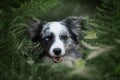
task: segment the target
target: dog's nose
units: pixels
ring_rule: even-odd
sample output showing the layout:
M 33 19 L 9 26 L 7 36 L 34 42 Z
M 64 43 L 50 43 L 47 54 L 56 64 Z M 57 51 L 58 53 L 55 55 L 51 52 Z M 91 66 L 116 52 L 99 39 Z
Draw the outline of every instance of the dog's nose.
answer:
M 55 55 L 60 55 L 61 51 L 61 49 L 59 48 L 55 48 L 53 51 Z

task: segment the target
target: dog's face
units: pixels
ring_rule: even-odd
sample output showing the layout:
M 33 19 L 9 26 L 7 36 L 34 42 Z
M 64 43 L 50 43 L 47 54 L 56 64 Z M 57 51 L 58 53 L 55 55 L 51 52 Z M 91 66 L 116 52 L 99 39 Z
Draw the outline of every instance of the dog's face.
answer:
M 42 46 L 45 53 L 43 54 L 47 54 L 49 58 L 50 57 L 54 62 L 61 62 L 63 59 L 64 55 L 66 55 L 68 50 L 69 50 L 76 47 L 76 46 L 79 42 L 79 35 L 83 20 L 83 18 L 81 17 L 73 17 L 60 21 L 46 22 L 42 22 L 39 20 L 33 20 L 31 21 L 29 27 L 30 25 L 29 29 L 32 41 L 37 42 L 35 41 L 39 41 L 41 45 Z
M 67 42 L 70 37 L 70 35 L 66 27 L 60 22 L 48 22 L 48 23 L 44 25 L 41 33 L 42 41 L 43 39 L 43 44 L 47 46 L 46 47 L 50 50 L 48 52 L 51 57 L 55 57 L 62 56 L 65 54 L 65 44 L 67 44 Z

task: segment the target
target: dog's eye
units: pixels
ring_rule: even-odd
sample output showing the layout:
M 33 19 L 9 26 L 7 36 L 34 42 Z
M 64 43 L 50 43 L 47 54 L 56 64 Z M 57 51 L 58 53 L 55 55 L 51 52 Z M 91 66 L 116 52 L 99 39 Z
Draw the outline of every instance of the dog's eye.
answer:
M 68 36 L 66 35 L 61 35 L 60 38 L 64 40 L 68 39 Z
M 44 39 L 47 41 L 51 40 L 52 38 L 52 36 L 46 36 Z

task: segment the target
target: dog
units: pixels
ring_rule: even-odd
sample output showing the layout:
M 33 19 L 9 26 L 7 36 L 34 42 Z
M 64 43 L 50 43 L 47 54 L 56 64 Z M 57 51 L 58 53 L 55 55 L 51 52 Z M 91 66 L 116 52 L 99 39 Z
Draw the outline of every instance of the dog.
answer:
M 44 61 L 45 60 L 47 60 L 54 63 L 62 63 L 66 62 L 67 63 L 73 64 L 76 59 L 81 59 L 82 57 L 82 55 L 80 51 L 79 50 L 79 46 L 80 34 L 82 29 L 84 25 L 83 26 L 84 18 L 82 17 L 67 17 L 66 19 L 59 21 L 54 21 L 48 22 L 42 21 L 38 19 L 33 19 L 29 20 L 28 27 L 29 32 L 31 40 L 34 42 L 39 42 L 43 49 L 43 51 L 40 55 L 40 59 Z

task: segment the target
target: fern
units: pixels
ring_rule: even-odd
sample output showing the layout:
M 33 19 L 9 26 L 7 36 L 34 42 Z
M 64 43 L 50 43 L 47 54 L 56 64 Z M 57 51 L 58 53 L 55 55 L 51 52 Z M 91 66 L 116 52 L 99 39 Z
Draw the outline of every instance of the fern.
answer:
M 0 52 L 0 72 L 1 76 L 0 79 L 3 80 L 31 80 L 35 79 L 36 80 L 40 80 L 40 74 L 38 77 L 36 69 L 38 69 L 37 63 L 36 65 L 34 62 L 34 60 L 37 58 L 41 51 L 41 48 L 37 49 L 39 51 L 34 52 L 34 54 L 32 54 L 33 52 L 31 51 L 33 51 L 31 47 L 32 43 L 28 37 L 29 36 L 27 31 L 27 27 L 28 27 L 26 23 L 28 19 L 28 18 L 32 16 L 41 18 L 42 16 L 46 16 L 43 14 L 46 14 L 49 10 L 58 5 L 60 5 L 59 1 L 55 0 L 33 0 L 22 2 L 18 0 L 19 1 L 13 1 L 13 3 L 15 2 L 16 4 L 19 3 L 19 7 L 18 5 L 16 9 L 16 7 L 10 4 L 11 5 L 4 4 L 4 1 L 2 1 L 3 7 L 4 5 L 8 6 L 8 9 L 5 9 L 4 7 L 1 9 L 2 11 L 0 18 L 4 18 L 1 20 L 0 21 L 1 28 L 0 30 L 2 31 L 0 35 Z M 36 44 L 32 46 L 37 46 Z M 11 1 L 10 3 L 12 3 Z M 10 11 L 7 11 L 8 10 Z

